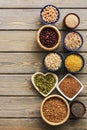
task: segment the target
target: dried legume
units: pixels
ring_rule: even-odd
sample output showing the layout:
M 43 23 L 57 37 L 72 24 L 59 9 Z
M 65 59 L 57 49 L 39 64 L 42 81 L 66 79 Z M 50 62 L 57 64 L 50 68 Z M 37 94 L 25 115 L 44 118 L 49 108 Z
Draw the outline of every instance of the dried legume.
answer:
M 58 40 L 58 35 L 56 31 L 54 29 L 50 28 L 44 28 L 41 32 L 39 37 L 40 39 L 41 44 L 46 47 L 49 48 L 53 47 L 57 44 Z
M 44 8 L 41 14 L 42 15 L 42 19 L 46 22 L 51 23 L 56 21 L 58 17 L 59 13 L 57 9 L 55 7 L 51 6 L 48 6 Z
M 60 90 L 68 97 L 71 98 L 76 95 L 76 93 L 80 90 L 81 86 L 79 82 L 74 78 L 70 76 L 67 76 L 59 85 Z
M 46 119 L 51 122 L 58 123 L 64 120 L 67 115 L 67 107 L 64 101 L 55 97 L 48 99 L 43 105 L 42 112 L 43 110 L 43 114 Z
M 49 74 L 45 76 L 44 76 L 41 74 L 37 74 L 34 78 L 35 85 L 38 87 L 39 91 L 43 93 L 44 94 L 48 94 L 53 87 L 54 87 L 56 80 L 53 75 Z
M 60 55 L 56 53 L 49 53 L 45 58 L 44 62 L 46 67 L 50 70 L 56 70 L 61 67 L 62 63 L 62 60 Z

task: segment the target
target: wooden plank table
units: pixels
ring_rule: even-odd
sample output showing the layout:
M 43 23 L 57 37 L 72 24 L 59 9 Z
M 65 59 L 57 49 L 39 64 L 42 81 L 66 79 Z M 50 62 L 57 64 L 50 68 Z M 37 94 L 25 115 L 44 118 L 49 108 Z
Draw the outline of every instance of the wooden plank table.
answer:
M 63 37 L 67 30 L 64 28 L 62 23 L 64 16 L 68 13 L 72 12 L 76 13 L 80 16 L 81 20 L 81 22 L 78 28 L 77 29 L 83 36 L 84 40 L 84 44 L 82 48 L 81 48 L 79 52 L 84 56 L 85 60 L 85 66 L 83 70 L 78 74 L 76 75 L 84 85 L 84 89 L 81 93 L 77 98 L 78 100 L 83 101 L 87 108 L 87 42 L 87 1 L 85 0 L 74 0 L 76 1 L 70 0 L 37 0 L 13 0 L 0 0 L 0 130 L 54 130 L 87 130 L 87 112 L 85 115 L 82 119 L 76 120 L 72 117 L 63 125 L 56 127 L 52 127 L 48 125 L 41 119 L 39 109 L 40 109 L 40 105 L 43 99 L 33 87 L 31 83 L 31 75 L 36 72 L 39 71 L 45 72 L 45 71 L 42 66 L 42 60 L 46 51 L 41 50 L 38 46 L 36 42 L 36 35 L 37 31 L 42 25 L 40 21 L 39 15 L 41 7 L 42 7 L 47 4 L 53 4 L 60 8 L 60 12 L 61 16 L 59 22 L 55 25 L 60 29 L 63 39 Z M 62 46 L 62 45 L 57 49 L 65 54 L 66 53 Z M 58 74 L 60 80 L 65 74 L 64 70 L 63 72 L 62 72 Z M 52 93 L 58 93 L 56 90 Z

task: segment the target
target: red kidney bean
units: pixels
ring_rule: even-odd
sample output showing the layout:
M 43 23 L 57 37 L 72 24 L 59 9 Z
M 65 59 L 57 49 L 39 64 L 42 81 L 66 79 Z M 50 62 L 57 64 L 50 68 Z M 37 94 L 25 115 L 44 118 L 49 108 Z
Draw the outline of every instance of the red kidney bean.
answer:
M 50 28 L 46 28 L 42 30 L 40 34 L 40 41 L 42 44 L 44 46 L 48 48 L 50 48 L 56 45 L 58 40 L 58 35 L 56 31 L 54 29 Z

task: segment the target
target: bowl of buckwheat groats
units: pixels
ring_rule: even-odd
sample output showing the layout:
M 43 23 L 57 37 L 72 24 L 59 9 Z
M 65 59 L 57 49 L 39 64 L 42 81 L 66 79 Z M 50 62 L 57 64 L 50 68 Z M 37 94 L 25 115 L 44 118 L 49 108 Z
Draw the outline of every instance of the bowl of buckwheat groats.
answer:
M 38 30 L 36 39 L 39 46 L 43 49 L 47 51 L 51 51 L 56 49 L 59 45 L 61 40 L 61 36 L 60 31 L 57 29 L 58 28 L 52 25 L 45 25 L 43 26 Z
M 54 24 L 59 20 L 60 14 L 59 10 L 56 6 L 52 5 L 48 5 L 44 6 L 41 10 L 40 14 L 41 20 L 44 24 Z
M 47 97 L 42 101 L 42 102 L 40 110 L 41 116 L 44 121 L 49 124 L 53 126 L 55 126 L 60 125 L 64 123 L 68 120 L 70 113 L 70 109 L 69 104 L 66 99 L 65 100 L 62 96 L 58 95 L 51 95 Z

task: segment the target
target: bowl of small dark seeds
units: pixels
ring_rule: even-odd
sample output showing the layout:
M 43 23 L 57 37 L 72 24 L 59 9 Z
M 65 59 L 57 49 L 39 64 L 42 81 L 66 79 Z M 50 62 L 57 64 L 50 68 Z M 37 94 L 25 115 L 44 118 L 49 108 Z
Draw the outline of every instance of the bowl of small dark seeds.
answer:
M 79 119 L 83 117 L 86 112 L 86 107 L 82 102 L 78 101 L 75 101 L 71 103 L 71 112 L 73 116 L 77 119 Z
M 37 42 L 41 48 L 47 51 L 51 51 L 56 49 L 59 45 L 61 40 L 61 36 L 60 32 L 55 26 L 51 25 L 45 25 L 43 26 L 38 30 L 36 40 L 37 38 Z

